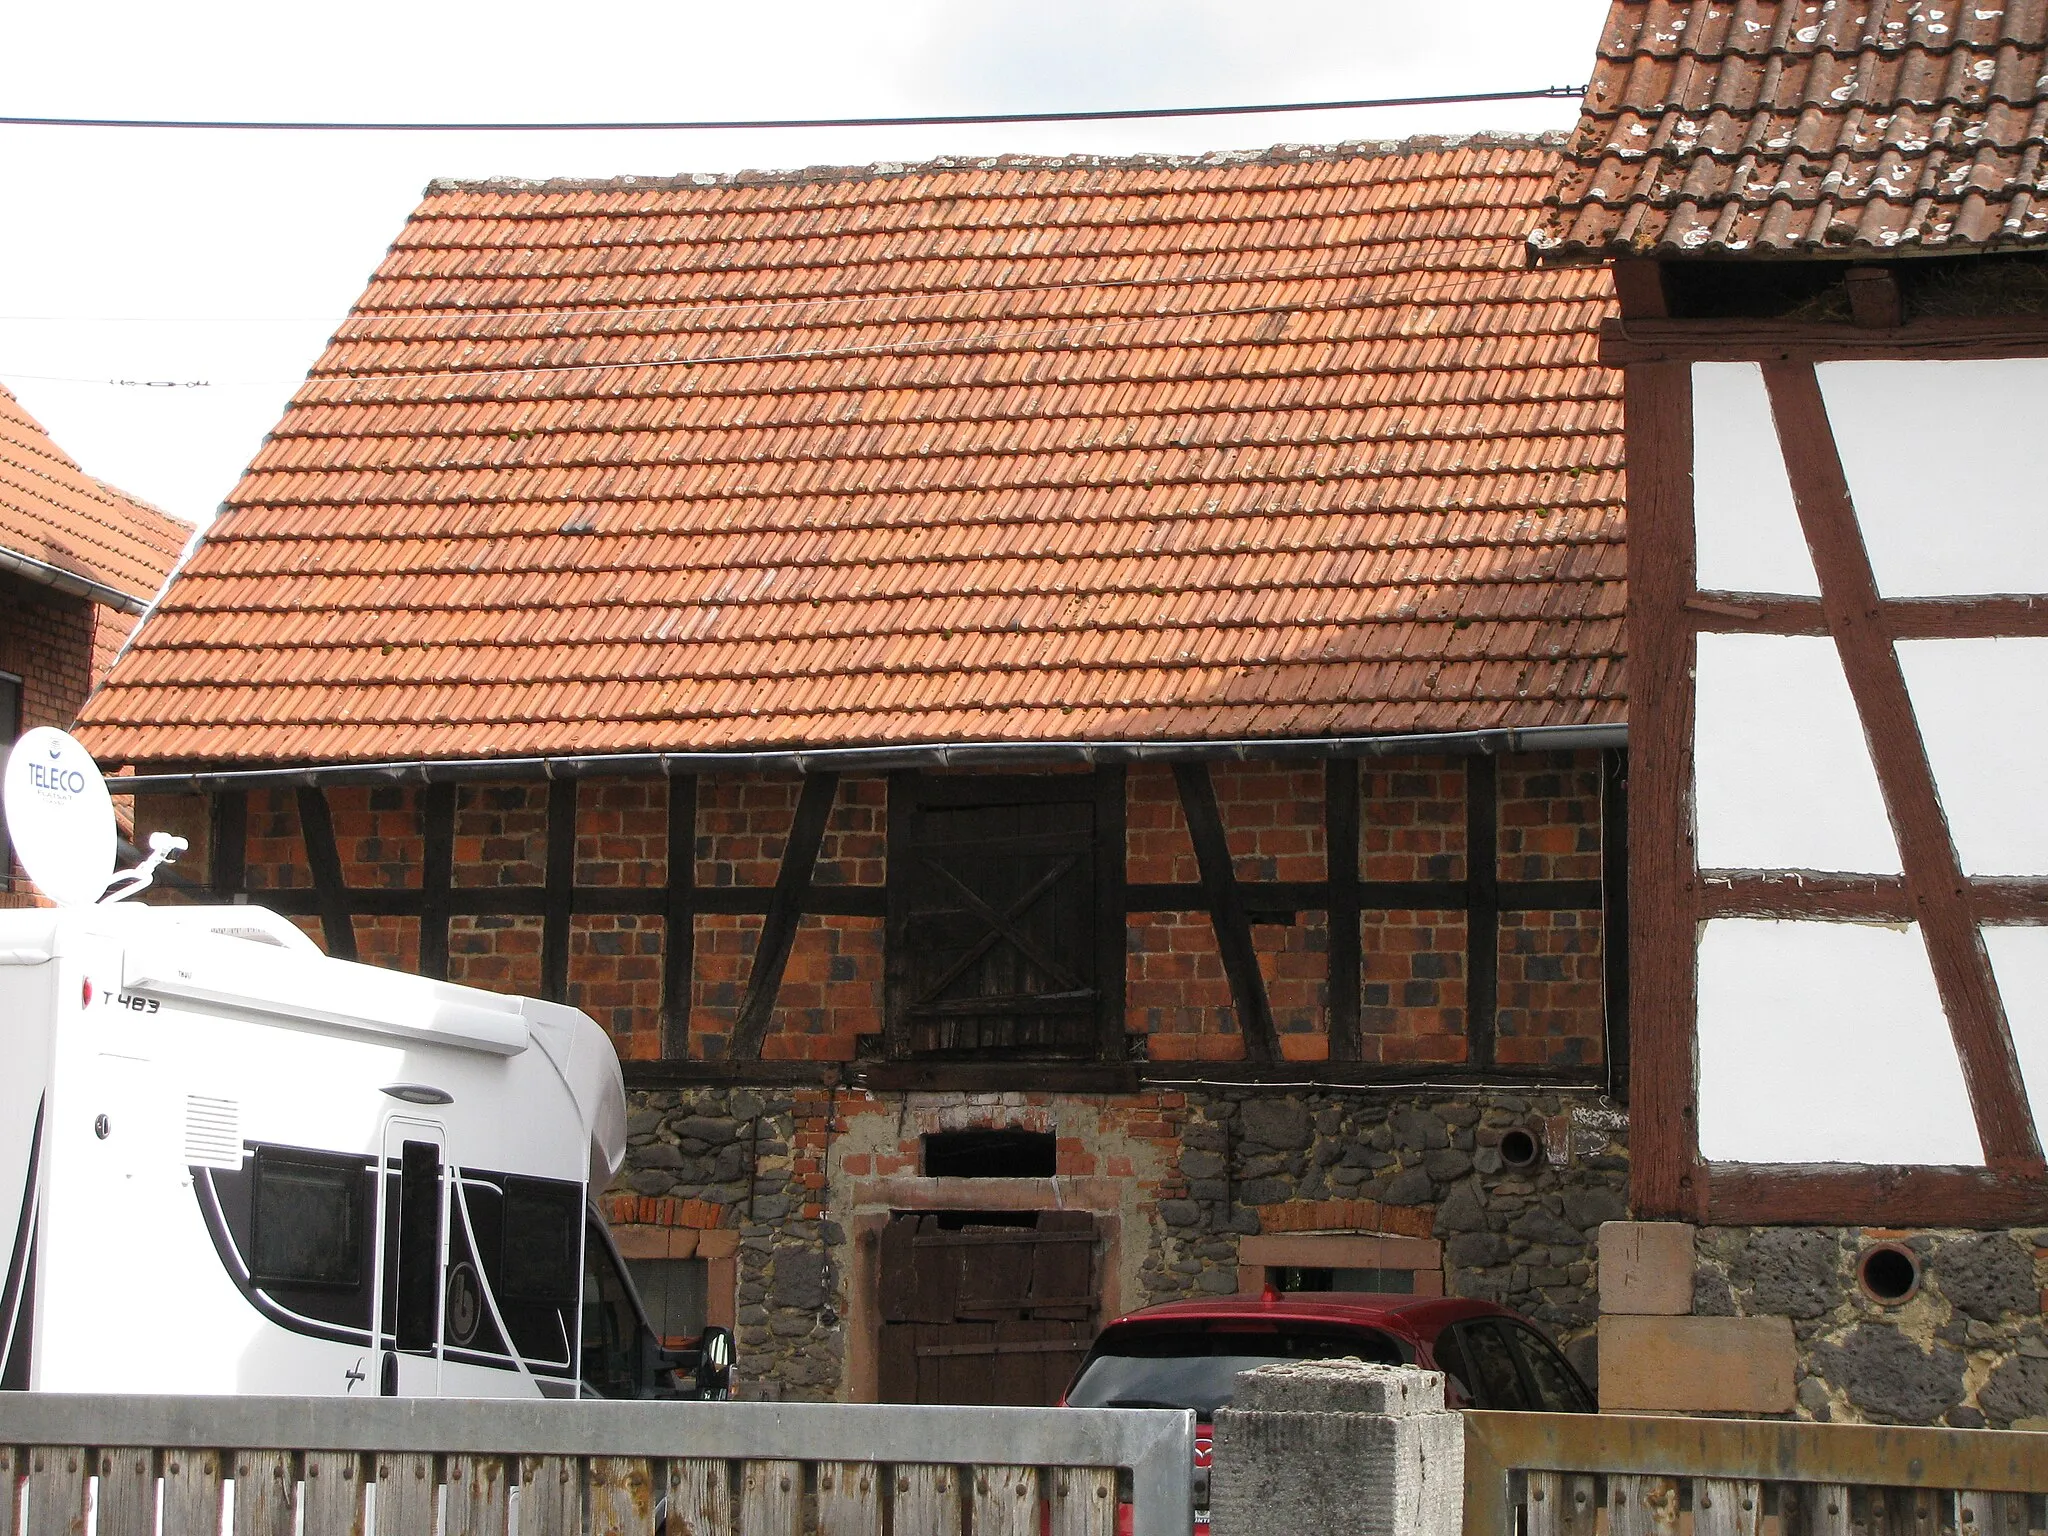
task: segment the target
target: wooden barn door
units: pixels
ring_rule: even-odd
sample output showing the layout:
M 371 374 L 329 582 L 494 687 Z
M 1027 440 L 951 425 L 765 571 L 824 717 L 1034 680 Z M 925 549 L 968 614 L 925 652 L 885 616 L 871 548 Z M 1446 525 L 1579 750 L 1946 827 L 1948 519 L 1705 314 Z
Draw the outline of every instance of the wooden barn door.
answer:
M 1041 1212 L 1032 1227 L 967 1224 L 947 1231 L 935 1215 L 900 1215 L 885 1228 L 880 1245 L 878 1286 L 881 1317 L 878 1395 L 882 1402 L 1048 1406 L 1057 1400 L 1094 1337 L 1097 1308 L 1097 1236 L 1095 1218 L 1086 1212 Z

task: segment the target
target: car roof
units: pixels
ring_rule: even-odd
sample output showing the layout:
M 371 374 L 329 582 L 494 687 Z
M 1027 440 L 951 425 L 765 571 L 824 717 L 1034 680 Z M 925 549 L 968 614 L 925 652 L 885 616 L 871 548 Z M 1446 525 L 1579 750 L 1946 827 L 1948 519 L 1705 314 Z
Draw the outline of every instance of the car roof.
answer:
M 1454 1322 L 1477 1317 L 1517 1317 L 1510 1309 L 1483 1300 L 1376 1293 L 1322 1293 L 1318 1292 L 1231 1296 L 1160 1304 L 1118 1317 L 1107 1328 L 1173 1323 L 1196 1324 L 1242 1320 L 1281 1321 L 1390 1328 L 1427 1337 Z

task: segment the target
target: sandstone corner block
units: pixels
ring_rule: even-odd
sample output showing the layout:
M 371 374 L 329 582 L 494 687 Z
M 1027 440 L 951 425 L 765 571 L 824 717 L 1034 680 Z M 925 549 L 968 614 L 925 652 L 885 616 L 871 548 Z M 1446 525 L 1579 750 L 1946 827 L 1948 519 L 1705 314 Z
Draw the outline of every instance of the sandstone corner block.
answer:
M 1695 1228 L 1680 1222 L 1604 1222 L 1599 1229 L 1599 1271 L 1600 1309 L 1603 1314 L 1685 1316 L 1693 1309 Z
M 1672 1317 L 1607 1315 L 1599 1319 L 1599 1405 L 1602 1411 L 1776 1414 L 1790 1412 L 1794 1405 L 1795 1341 L 1790 1319 L 1781 1317 Z

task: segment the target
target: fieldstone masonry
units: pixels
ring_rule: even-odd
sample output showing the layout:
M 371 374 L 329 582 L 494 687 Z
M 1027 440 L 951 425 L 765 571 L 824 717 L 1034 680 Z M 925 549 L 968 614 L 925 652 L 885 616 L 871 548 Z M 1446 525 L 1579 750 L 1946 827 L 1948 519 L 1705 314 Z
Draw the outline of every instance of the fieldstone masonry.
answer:
M 1380 1211 L 1379 1229 L 1441 1240 L 1447 1293 L 1500 1300 L 1538 1319 L 1592 1379 L 1599 1224 L 1623 1214 L 1627 1174 L 1625 1132 L 1586 1128 L 1597 1095 L 1189 1089 L 1130 1096 L 872 1094 L 859 1090 L 695 1088 L 632 1093 L 628 1154 L 613 1193 L 680 1204 L 739 1234 L 736 1310 L 739 1379 L 745 1396 L 824 1400 L 848 1395 L 849 1315 L 857 1254 L 851 1219 L 889 1179 L 914 1177 L 919 1126 L 1030 1123 L 1058 1132 L 1061 1164 L 1047 1203 L 1086 1188 L 1114 1190 L 1122 1225 L 1113 1293 L 1123 1310 L 1181 1297 L 1236 1293 L 1240 1239 L 1266 1231 L 1317 1232 L 1326 1212 Z M 1504 1133 L 1531 1129 L 1547 1149 L 1532 1168 L 1506 1167 L 1499 1147 Z M 1016 1180 L 987 1180 L 952 1199 L 997 1201 Z

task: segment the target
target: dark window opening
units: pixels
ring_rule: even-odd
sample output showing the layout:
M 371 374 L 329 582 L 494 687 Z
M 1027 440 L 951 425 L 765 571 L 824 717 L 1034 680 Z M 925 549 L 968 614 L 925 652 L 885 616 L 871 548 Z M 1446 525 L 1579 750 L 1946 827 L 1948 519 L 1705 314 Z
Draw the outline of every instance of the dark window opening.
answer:
M 567 1182 L 510 1177 L 505 1184 L 501 1270 L 506 1301 L 550 1305 L 573 1305 L 577 1298 L 582 1214 L 579 1186 Z
M 430 1353 L 435 1346 L 438 1318 L 442 1183 L 440 1148 L 433 1142 L 405 1141 L 400 1161 L 394 1337 L 397 1349 Z
M 1276 1290 L 1283 1292 L 1307 1292 L 1415 1294 L 1415 1271 L 1403 1268 L 1354 1268 L 1298 1266 L 1268 1266 L 1268 1278 Z
M 1051 1178 L 1056 1172 L 1057 1142 L 1054 1133 L 1020 1130 L 996 1129 L 933 1133 L 922 1137 L 923 1173 L 928 1177 L 981 1178 Z
M 983 1211 L 941 1211 L 921 1214 L 931 1217 L 937 1232 L 958 1232 L 1001 1229 L 1034 1229 L 1038 1224 L 1039 1214 L 1035 1212 Z
M 666 1348 L 678 1349 L 702 1334 L 707 1322 L 709 1290 L 709 1266 L 706 1260 L 693 1258 L 627 1259 L 624 1265 L 645 1309 L 650 1327 Z
M 263 1288 L 360 1289 L 365 1278 L 366 1190 L 362 1162 L 320 1159 L 259 1149 L 253 1161 L 250 1279 Z
M 581 1333 L 580 1376 L 587 1391 L 602 1398 L 625 1398 L 637 1395 L 642 1325 L 631 1290 L 603 1236 L 593 1226 L 585 1241 Z

